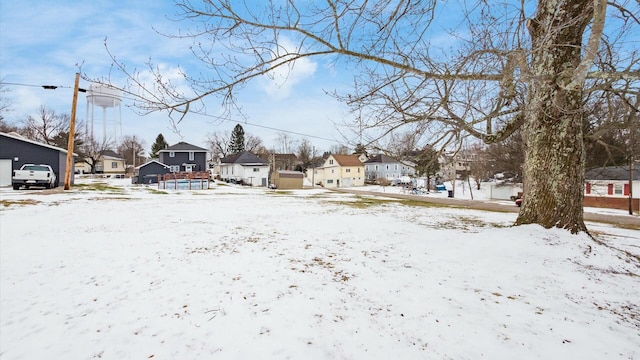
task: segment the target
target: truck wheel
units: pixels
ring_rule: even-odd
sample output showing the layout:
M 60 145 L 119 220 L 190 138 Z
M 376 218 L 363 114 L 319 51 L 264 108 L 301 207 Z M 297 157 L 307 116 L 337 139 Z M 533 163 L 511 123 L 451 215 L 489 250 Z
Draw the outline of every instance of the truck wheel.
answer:
M 12 187 L 13 185 L 13 190 L 19 190 L 20 186 L 19 184 L 13 184 Z

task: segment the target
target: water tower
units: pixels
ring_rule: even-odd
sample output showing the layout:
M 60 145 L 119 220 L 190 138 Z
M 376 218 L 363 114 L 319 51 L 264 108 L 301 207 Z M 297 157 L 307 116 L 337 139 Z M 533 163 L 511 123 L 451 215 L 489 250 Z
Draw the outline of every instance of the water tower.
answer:
M 87 116 L 90 117 L 90 126 L 88 119 L 86 122 L 86 133 L 95 139 L 94 124 L 96 107 L 102 108 L 102 123 L 103 127 L 102 132 L 103 143 L 106 143 L 110 130 L 108 130 L 108 124 L 113 126 L 113 138 L 109 138 L 114 141 L 118 141 L 119 136 L 122 136 L 121 103 L 121 91 L 108 85 L 100 84 L 91 84 L 86 94 L 87 104 Z M 113 113 L 109 121 L 107 109 L 113 109 Z

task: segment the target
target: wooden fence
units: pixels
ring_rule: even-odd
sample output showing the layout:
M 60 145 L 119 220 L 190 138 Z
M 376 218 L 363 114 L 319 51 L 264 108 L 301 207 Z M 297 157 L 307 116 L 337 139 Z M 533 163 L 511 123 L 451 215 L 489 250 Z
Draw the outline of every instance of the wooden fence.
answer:
M 187 180 L 185 181 L 188 185 L 188 189 L 191 190 L 194 183 L 199 185 L 198 189 L 208 189 L 209 186 L 210 176 L 209 172 L 180 172 L 163 174 L 158 176 L 158 188 L 167 189 L 167 181 L 173 181 L 173 189 L 178 189 L 179 180 Z

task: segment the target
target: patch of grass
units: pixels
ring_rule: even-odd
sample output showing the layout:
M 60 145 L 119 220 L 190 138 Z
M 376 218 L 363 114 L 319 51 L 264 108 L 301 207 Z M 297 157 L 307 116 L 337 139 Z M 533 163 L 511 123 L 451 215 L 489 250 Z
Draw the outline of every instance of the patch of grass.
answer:
M 489 227 L 496 228 L 503 228 L 508 226 L 490 222 L 485 221 L 474 217 L 466 216 L 458 216 L 453 219 L 439 224 L 439 226 L 444 227 L 448 229 L 458 229 L 467 231 L 472 229 L 476 229 Z
M 26 199 L 24 200 L 0 200 L 0 204 L 4 207 L 15 206 L 34 205 L 39 203 L 41 202 L 31 199 Z
M 395 200 L 368 197 L 356 196 L 354 201 L 342 201 L 332 202 L 339 204 L 361 209 L 370 207 L 377 206 L 385 205 L 391 203 L 396 203 L 399 201 Z
M 99 197 L 94 199 L 95 200 L 129 200 L 133 200 L 133 199 L 125 197 Z
M 275 191 L 271 191 L 267 192 L 267 194 L 274 195 L 289 195 L 293 193 L 291 191 L 283 190 L 273 190 Z
M 124 189 L 117 187 L 111 186 L 106 183 L 97 182 L 99 183 L 83 184 L 75 184 L 72 188 L 82 191 L 104 191 L 121 193 L 124 192 Z
M 167 195 L 168 193 L 168 192 L 150 188 L 145 188 L 145 190 L 153 194 L 163 195 Z
M 407 199 L 402 199 L 398 200 L 398 202 L 404 205 L 408 206 L 421 207 L 435 208 L 439 208 L 456 207 L 446 204 L 436 203 L 434 202 L 422 201 Z

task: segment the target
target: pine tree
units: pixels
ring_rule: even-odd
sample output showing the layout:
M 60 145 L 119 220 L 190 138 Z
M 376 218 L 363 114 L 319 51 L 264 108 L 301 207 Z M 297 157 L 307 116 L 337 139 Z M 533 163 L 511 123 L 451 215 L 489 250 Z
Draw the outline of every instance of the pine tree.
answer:
M 155 141 L 152 145 L 151 148 L 150 157 L 153 158 L 158 158 L 158 152 L 163 149 L 165 149 L 168 145 L 168 144 L 164 138 L 164 136 L 160 133 L 157 137 Z
M 232 131 L 229 147 L 229 154 L 236 154 L 245 151 L 245 141 L 244 134 L 245 136 L 244 130 L 240 124 L 237 124 L 234 128 L 233 133 Z
M 432 176 L 435 176 L 440 169 L 440 164 L 438 160 L 438 153 L 433 147 L 429 146 L 425 146 L 419 154 L 415 160 L 415 164 L 414 168 L 417 176 L 425 176 L 427 180 L 428 187 Z

